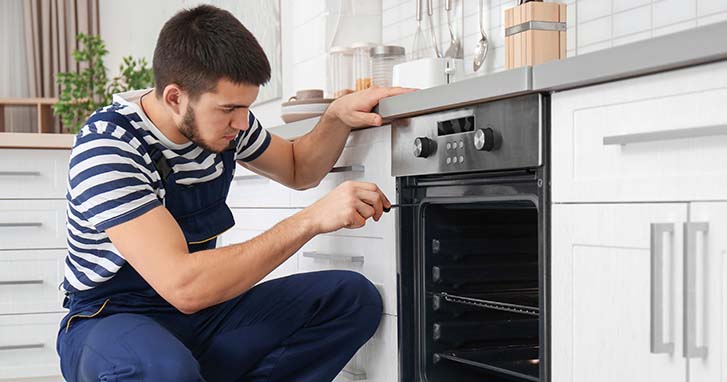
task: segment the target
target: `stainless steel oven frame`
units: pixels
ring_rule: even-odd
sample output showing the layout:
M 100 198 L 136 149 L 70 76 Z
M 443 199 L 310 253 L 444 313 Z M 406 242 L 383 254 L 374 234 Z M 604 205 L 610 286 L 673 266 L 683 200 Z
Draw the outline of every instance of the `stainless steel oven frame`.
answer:
M 426 374 L 426 355 L 422 351 L 422 340 L 427 335 L 422 316 L 424 285 L 422 278 L 426 273 L 422 258 L 427 244 L 424 240 L 425 212 L 429 205 L 491 205 L 499 203 L 524 202 L 530 203 L 537 211 L 538 238 L 539 342 L 539 382 L 550 382 L 550 218 L 549 133 L 549 98 L 545 95 L 535 95 L 537 99 L 537 132 L 495 131 L 503 138 L 512 142 L 512 137 L 525 140 L 529 145 L 533 144 L 531 137 L 537 137 L 536 153 L 530 152 L 519 158 L 511 152 L 479 155 L 476 150 L 467 150 L 480 164 L 465 163 L 466 171 L 454 171 L 439 158 L 430 162 L 424 174 L 416 174 L 416 170 L 407 165 L 396 167 L 407 171 L 397 177 L 397 195 L 399 203 L 418 205 L 399 209 L 397 223 L 397 262 L 399 297 L 399 349 L 400 381 L 430 382 Z M 428 122 L 465 115 L 476 115 L 478 106 L 474 105 L 463 109 L 439 113 L 439 116 L 425 116 Z M 410 139 L 412 135 L 408 132 L 403 140 L 400 135 L 396 146 L 401 154 L 404 139 Z M 528 147 L 515 142 L 509 146 L 511 150 Z M 527 106 L 517 100 L 510 110 Z M 405 126 L 416 126 L 417 122 L 409 120 L 400 123 Z M 495 165 L 492 159 L 498 156 L 506 159 Z M 479 122 L 492 126 L 492 122 L 485 122 L 486 118 L 478 117 Z M 475 132 L 470 131 L 459 135 L 466 138 Z M 533 98 L 524 103 L 533 104 Z M 483 158 L 492 160 L 485 163 Z M 438 171 L 443 167 L 447 171 Z

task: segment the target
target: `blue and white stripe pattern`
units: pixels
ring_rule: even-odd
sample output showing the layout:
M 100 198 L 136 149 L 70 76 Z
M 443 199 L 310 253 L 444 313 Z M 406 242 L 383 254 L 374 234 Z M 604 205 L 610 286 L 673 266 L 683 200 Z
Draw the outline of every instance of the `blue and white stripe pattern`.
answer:
M 147 152 L 137 138 L 121 127 L 108 122 L 97 122 L 85 125 L 76 137 L 70 160 L 67 194 L 67 234 L 68 252 L 65 262 L 65 277 L 62 289 L 71 292 L 91 289 L 112 278 L 126 261 L 105 233 L 106 229 L 130 220 L 162 204 L 165 192 L 158 173 Z M 191 185 L 213 180 L 223 173 L 223 165 L 221 156 L 203 149 L 191 142 L 180 145 L 169 141 L 141 112 L 135 102 L 146 91 L 137 91 L 115 96 L 114 103 L 102 110 L 116 112 L 126 116 L 149 147 L 154 147 L 162 153 L 176 176 L 178 184 Z M 239 133 L 236 139 L 237 160 L 250 161 L 261 155 L 269 145 L 271 135 L 258 123 L 253 114 L 249 113 L 249 129 Z

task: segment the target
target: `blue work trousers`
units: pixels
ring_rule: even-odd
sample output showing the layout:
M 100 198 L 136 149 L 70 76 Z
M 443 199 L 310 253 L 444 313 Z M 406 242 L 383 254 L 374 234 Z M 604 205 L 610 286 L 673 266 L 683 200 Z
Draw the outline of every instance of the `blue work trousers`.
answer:
M 262 283 L 236 298 L 190 315 L 172 309 L 126 312 L 121 311 L 92 318 L 74 318 L 67 327 L 61 328 L 58 345 L 63 375 L 70 382 L 101 381 L 180 381 L 248 381 L 252 382 L 295 381 L 323 382 L 332 380 L 356 352 L 376 331 L 382 312 L 381 298 L 374 286 L 360 274 L 347 271 L 324 271 L 299 274 Z M 110 299 L 107 304 L 113 312 L 114 300 Z

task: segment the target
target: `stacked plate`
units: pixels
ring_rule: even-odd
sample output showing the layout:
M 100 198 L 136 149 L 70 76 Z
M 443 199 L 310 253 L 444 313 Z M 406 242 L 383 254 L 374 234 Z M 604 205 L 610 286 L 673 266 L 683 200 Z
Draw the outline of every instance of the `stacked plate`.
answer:
M 287 102 L 282 102 L 281 117 L 285 123 L 289 123 L 309 118 L 317 117 L 322 115 L 333 100 L 334 99 L 322 98 L 308 98 L 299 100 L 293 99 Z

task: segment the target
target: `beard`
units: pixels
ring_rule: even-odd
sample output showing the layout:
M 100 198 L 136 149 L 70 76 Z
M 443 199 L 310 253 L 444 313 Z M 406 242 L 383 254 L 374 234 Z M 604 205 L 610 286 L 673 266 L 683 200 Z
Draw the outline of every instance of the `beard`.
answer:
M 193 142 L 204 150 L 216 153 L 220 153 L 234 147 L 234 141 L 231 141 L 227 147 L 217 148 L 213 147 L 199 137 L 199 131 L 194 110 L 190 105 L 187 105 L 182 121 L 178 128 L 181 133 L 188 139 Z

